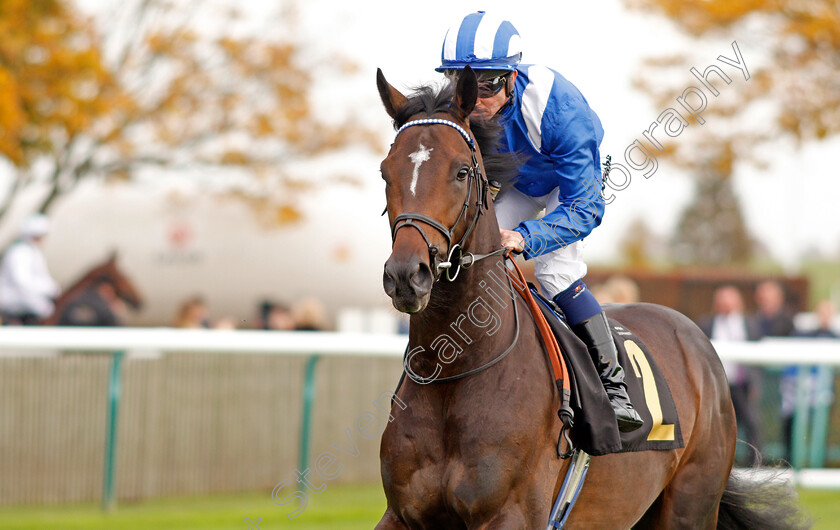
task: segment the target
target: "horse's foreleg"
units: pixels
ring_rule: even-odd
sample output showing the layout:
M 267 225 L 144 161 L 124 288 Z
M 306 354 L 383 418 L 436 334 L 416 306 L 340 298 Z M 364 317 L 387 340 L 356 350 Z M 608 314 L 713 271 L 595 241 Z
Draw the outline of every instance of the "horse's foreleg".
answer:
M 390 508 L 387 508 L 385 513 L 380 521 L 374 529 L 375 530 L 408 530 L 407 526 L 401 522 L 394 512 Z

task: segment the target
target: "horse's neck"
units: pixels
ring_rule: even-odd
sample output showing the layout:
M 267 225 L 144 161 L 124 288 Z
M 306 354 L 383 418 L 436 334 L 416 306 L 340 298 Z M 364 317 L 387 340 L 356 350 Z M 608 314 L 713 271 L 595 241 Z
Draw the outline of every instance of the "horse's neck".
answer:
M 514 296 L 507 275 L 504 260 L 500 257 L 492 257 L 477 262 L 468 269 L 462 269 L 455 281 L 450 282 L 443 278 L 436 283 L 427 306 L 423 311 L 411 317 L 409 340 L 410 348 L 423 347 L 422 353 L 413 357 L 412 367 L 419 375 L 431 375 L 437 366 L 441 367 L 440 377 L 457 374 L 480 366 L 502 353 L 514 338 L 517 327 L 514 309 Z M 481 228 L 477 227 L 475 240 L 486 242 L 469 249 L 476 254 L 490 252 L 499 247 L 498 230 L 495 222 L 485 222 Z M 458 357 L 453 360 L 453 352 L 459 352 Z M 491 209 L 485 216 L 493 214 Z
M 78 280 L 72 284 L 62 292 L 56 302 L 57 307 L 62 305 L 72 300 L 85 291 L 90 287 L 97 276 L 101 275 L 101 271 L 97 268 L 88 272 Z

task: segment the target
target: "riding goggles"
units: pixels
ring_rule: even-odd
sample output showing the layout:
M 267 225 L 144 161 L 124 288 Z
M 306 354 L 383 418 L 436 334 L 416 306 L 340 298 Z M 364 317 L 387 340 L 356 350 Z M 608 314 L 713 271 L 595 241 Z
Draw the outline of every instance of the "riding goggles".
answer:
M 494 96 L 500 92 L 505 85 L 507 80 L 507 75 L 501 75 L 488 79 L 478 81 L 478 98 L 489 98 Z
M 510 72 L 499 70 L 494 70 L 490 71 L 476 71 L 478 83 L 478 98 L 488 98 L 498 94 L 505 85 L 510 75 Z M 462 71 L 457 69 L 448 69 L 443 72 L 453 83 L 457 81 L 457 77 Z

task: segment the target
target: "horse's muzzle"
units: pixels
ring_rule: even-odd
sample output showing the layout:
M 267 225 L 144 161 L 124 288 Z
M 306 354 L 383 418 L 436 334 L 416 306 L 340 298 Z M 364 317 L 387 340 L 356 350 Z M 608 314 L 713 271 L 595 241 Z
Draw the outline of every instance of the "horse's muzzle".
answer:
M 434 276 L 429 265 L 416 256 L 412 256 L 407 259 L 395 259 L 393 254 L 384 265 L 383 284 L 386 294 L 390 297 L 395 308 L 399 311 L 407 313 L 416 313 L 423 310 L 428 302 L 434 280 Z

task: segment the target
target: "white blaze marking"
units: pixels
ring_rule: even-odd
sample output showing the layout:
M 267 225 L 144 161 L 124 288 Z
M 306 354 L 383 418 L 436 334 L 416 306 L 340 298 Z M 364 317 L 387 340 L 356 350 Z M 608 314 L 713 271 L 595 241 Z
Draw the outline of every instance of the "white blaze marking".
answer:
M 419 169 L 423 162 L 430 160 L 430 154 L 433 148 L 427 148 L 421 143 L 417 151 L 409 155 L 409 157 L 414 165 L 410 190 L 413 196 L 416 196 L 416 186 L 419 174 Z

